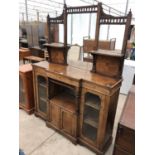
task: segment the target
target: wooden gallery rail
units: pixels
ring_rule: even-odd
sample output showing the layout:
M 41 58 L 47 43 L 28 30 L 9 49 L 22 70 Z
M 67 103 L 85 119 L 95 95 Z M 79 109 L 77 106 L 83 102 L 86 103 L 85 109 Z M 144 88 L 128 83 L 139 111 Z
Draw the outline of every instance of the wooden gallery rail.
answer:
M 128 31 L 131 21 L 131 12 L 126 16 L 117 17 L 105 14 L 103 11 L 101 2 L 97 5 L 77 7 L 68 7 L 64 5 L 63 13 L 59 17 L 53 18 L 47 17 L 49 37 L 49 43 L 44 45 L 46 46 L 49 54 L 49 61 L 43 61 L 38 63 L 34 63 L 33 66 L 34 93 L 35 97 L 35 115 L 43 118 L 48 126 L 54 129 L 68 138 L 74 143 L 79 143 L 83 144 L 98 154 L 104 154 L 112 141 L 112 133 L 117 105 L 118 97 L 122 79 L 121 75 L 122 73 L 123 64 L 127 41 Z M 97 13 L 95 44 L 95 50 L 90 52 L 93 56 L 93 63 L 74 61 L 67 61 L 67 52 L 69 48 L 67 44 L 67 14 L 92 13 L 92 12 Z M 111 51 L 98 49 L 99 31 L 101 24 L 116 24 L 120 25 L 124 24 L 125 28 L 123 44 L 121 51 Z M 64 43 L 50 43 L 50 24 L 64 24 Z

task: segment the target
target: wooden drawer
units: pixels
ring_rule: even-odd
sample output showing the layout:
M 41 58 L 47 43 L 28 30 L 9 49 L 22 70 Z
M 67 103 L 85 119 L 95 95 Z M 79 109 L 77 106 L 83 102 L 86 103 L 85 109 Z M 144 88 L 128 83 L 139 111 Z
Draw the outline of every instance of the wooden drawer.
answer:
M 88 82 L 84 80 L 83 81 L 83 87 L 88 89 L 93 90 L 102 94 L 108 95 L 110 92 L 109 90 L 97 85 L 93 83 Z
M 118 145 L 123 149 L 128 152 L 133 153 L 135 152 L 135 132 L 132 130 L 119 124 L 117 132 L 116 140 L 116 144 Z
M 67 77 L 59 74 L 49 73 L 47 71 L 47 76 L 53 79 L 67 84 L 79 87 L 79 79 L 78 81 Z

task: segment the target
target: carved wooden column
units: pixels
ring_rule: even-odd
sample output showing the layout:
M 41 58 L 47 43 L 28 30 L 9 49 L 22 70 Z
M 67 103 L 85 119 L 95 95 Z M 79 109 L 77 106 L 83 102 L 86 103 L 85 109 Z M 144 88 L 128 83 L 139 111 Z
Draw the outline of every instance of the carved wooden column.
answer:
M 97 15 L 96 26 L 95 40 L 95 46 L 94 50 L 97 50 L 98 48 L 99 32 L 100 32 L 100 19 L 102 8 L 102 3 L 98 3 Z
M 48 13 L 47 20 L 47 25 L 48 37 L 48 43 L 51 43 L 52 39 L 51 41 L 50 28 L 51 24 L 50 23 L 50 17 Z
M 122 52 L 124 55 L 124 57 L 122 63 L 121 74 L 123 72 L 124 60 L 126 52 L 127 42 L 128 40 L 129 28 L 131 24 L 131 22 L 132 14 L 131 9 L 127 16 L 127 22 L 126 22 L 124 35 L 122 48 Z
M 47 121 L 50 121 L 50 101 L 49 97 L 50 99 L 49 94 L 49 78 L 47 78 L 47 89 L 48 87 L 47 92 Z
M 93 66 L 91 71 L 95 73 L 96 71 L 96 55 L 93 54 L 92 57 L 93 55 Z
M 64 46 L 67 47 L 67 7 L 65 3 L 64 5 L 64 13 L 63 11 L 64 17 Z
M 78 116 L 77 119 L 77 126 L 76 133 L 77 137 L 79 137 L 80 125 L 80 116 L 79 118 L 80 114 L 80 100 L 81 94 L 82 84 L 82 80 L 80 80 L 80 84 L 78 88 L 77 86 L 75 89 L 75 96 L 76 100 L 75 98 L 76 102 L 75 100 L 76 108 L 76 115 Z
M 131 22 L 132 15 L 131 11 L 130 11 L 127 16 L 127 21 L 125 25 L 125 31 L 123 41 L 122 50 L 122 52 L 125 56 L 126 51 L 127 41 L 128 39 L 129 29 Z

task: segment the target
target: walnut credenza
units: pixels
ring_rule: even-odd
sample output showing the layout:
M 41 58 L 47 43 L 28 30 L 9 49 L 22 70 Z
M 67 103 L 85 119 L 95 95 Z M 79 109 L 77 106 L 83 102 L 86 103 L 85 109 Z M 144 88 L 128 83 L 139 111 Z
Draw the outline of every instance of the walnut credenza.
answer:
M 46 120 L 47 126 L 54 129 L 68 138 L 74 143 L 80 143 L 86 146 L 98 154 L 103 154 L 111 143 L 112 141 L 112 133 L 114 121 L 117 105 L 118 96 L 121 83 L 122 79 L 115 79 L 99 75 L 95 73 L 90 72 L 90 63 L 84 62 L 69 62 L 69 65 L 65 66 L 58 64 L 49 63 L 45 61 L 33 64 L 34 85 L 35 95 L 35 114 L 41 117 Z
M 33 82 L 32 66 L 31 64 L 27 64 L 25 65 L 21 65 L 19 68 L 19 107 L 23 109 L 29 114 L 33 113 L 34 109 L 34 103 Z

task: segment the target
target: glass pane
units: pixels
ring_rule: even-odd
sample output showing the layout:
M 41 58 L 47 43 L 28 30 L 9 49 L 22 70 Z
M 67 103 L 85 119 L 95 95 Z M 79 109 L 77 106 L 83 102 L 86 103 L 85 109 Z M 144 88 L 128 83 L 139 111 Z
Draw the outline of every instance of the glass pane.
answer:
M 22 79 L 19 77 L 19 103 L 21 104 L 25 104 L 25 96 L 24 92 L 23 83 Z
M 86 93 L 85 97 L 84 106 L 83 123 L 82 131 L 83 135 L 92 140 L 92 141 L 96 140 L 97 136 L 97 132 L 99 120 L 99 113 L 100 109 L 101 101 L 99 97 L 99 96 L 96 95 L 91 93 Z
M 82 131 L 84 135 L 93 141 L 95 141 L 97 137 L 97 129 L 92 127 L 93 126 L 91 126 L 87 124 L 83 124 L 83 126 Z
M 46 98 L 47 96 L 46 92 L 47 94 L 46 89 L 46 87 L 42 86 L 44 85 L 39 84 L 38 87 L 39 91 L 38 89 L 39 93 L 39 97 Z
M 86 93 L 85 98 L 85 103 L 86 105 L 98 110 L 100 109 L 100 102 L 101 102 L 99 97 L 96 95 L 90 93 Z
M 44 77 L 40 76 L 38 76 L 38 91 L 39 105 L 39 110 L 43 112 L 44 113 L 46 113 L 47 109 L 47 92 L 46 79 Z
M 41 98 L 39 98 L 39 110 L 45 113 L 47 112 L 47 104 L 46 100 L 45 100 Z
M 99 111 L 88 106 L 85 106 L 84 109 L 84 123 L 86 123 L 96 128 L 98 127 L 99 115 Z

